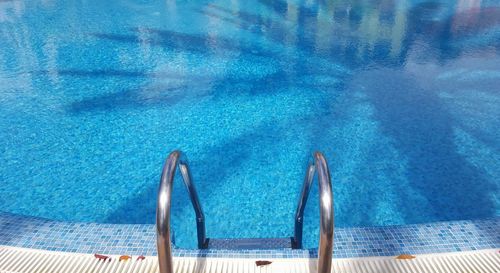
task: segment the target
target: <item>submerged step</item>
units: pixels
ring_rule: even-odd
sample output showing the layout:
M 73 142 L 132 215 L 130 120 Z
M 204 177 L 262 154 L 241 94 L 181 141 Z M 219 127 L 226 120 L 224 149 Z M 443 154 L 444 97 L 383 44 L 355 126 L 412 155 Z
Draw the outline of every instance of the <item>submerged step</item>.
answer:
M 291 238 L 210 238 L 208 244 L 208 249 L 277 249 L 292 248 L 292 242 Z

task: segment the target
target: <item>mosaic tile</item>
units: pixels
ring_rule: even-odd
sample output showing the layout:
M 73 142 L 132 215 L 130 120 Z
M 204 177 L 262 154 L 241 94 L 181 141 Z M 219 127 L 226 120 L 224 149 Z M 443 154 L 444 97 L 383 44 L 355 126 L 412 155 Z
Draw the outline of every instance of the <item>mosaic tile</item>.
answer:
M 392 256 L 404 253 L 418 254 L 463 251 L 500 248 L 500 216 L 492 219 L 468 221 L 438 222 L 434 223 L 400 226 L 352 228 L 335 228 L 334 257 L 340 258 L 380 256 Z M 57 251 L 88 253 L 102 253 L 118 255 L 126 254 L 131 255 L 157 255 L 155 225 L 78 223 L 61 222 L 0 212 L 0 245 L 41 249 Z M 246 258 L 302 258 L 317 257 L 317 249 L 305 249 L 295 250 L 283 248 L 281 239 L 269 239 L 270 244 L 274 244 L 281 248 L 260 250 L 250 249 L 214 249 L 198 250 L 173 248 L 173 255 L 185 257 L 223 257 Z M 218 239 L 219 247 L 233 248 L 229 239 Z

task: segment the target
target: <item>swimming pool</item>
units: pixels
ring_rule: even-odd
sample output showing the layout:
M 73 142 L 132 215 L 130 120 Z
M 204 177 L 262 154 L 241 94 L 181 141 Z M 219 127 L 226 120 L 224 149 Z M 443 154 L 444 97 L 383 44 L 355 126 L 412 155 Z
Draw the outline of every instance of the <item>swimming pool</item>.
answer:
M 293 216 L 309 153 L 321 149 L 329 161 L 334 190 L 336 227 L 393 225 L 496 217 L 500 215 L 500 26 L 500 4 L 496 1 L 260 1 L 253 3 L 246 1 L 118 1 L 110 4 L 99 1 L 12 1 L 0 1 L 0 210 L 58 220 L 109 223 L 153 223 L 157 188 L 164 158 L 174 149 L 181 149 L 187 154 L 206 217 L 208 237 L 288 237 L 293 233 Z M 173 198 L 173 223 L 178 246 L 195 247 L 194 213 L 179 179 Z M 315 202 L 308 203 L 303 239 L 306 246 L 316 246 L 318 208 Z M 318 195 L 314 186 L 311 201 Z

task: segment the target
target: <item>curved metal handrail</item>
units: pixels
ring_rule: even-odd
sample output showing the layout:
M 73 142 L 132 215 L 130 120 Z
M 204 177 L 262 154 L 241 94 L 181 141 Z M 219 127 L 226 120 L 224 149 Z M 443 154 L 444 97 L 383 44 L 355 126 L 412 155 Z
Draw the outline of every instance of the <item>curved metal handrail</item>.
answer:
M 173 269 L 170 230 L 170 218 L 171 196 L 173 186 L 173 182 L 177 167 L 178 165 L 191 200 L 196 216 L 198 244 L 198 248 L 206 248 L 208 244 L 206 236 L 204 216 L 191 176 L 186 157 L 181 151 L 174 151 L 167 158 L 164 165 L 160 182 L 157 204 L 156 221 L 157 245 L 160 273 L 172 273 Z
M 296 212 L 295 223 L 294 236 L 292 240 L 292 244 L 293 248 L 302 248 L 303 216 L 305 207 L 313 180 L 315 172 L 317 172 L 319 190 L 320 212 L 320 235 L 318 253 L 318 273 L 322 273 L 331 272 L 331 267 L 333 252 L 334 218 L 333 193 L 332 192 L 330 172 L 325 157 L 319 152 L 315 152 L 311 161 L 308 165 L 304 182 Z

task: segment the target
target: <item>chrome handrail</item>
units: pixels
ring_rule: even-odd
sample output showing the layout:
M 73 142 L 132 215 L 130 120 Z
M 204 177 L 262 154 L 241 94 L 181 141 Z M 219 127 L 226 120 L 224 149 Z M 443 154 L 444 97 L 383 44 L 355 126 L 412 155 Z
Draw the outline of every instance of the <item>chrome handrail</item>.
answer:
M 196 216 L 198 244 L 198 248 L 206 248 L 208 244 L 206 236 L 204 216 L 192 179 L 186 158 L 181 151 L 173 151 L 168 157 L 165 162 L 162 173 L 159 188 L 157 204 L 156 221 L 157 245 L 160 273 L 173 273 L 173 269 L 170 230 L 170 219 L 171 195 L 173 186 L 173 182 L 177 167 L 178 165 L 191 200 Z
M 318 273 L 322 273 L 331 272 L 331 267 L 333 252 L 334 218 L 333 193 L 332 192 L 330 172 L 325 157 L 319 152 L 315 152 L 311 161 L 308 165 L 304 182 L 296 212 L 295 221 L 294 236 L 292 240 L 292 248 L 302 248 L 303 216 L 305 207 L 313 180 L 315 172 L 317 172 L 319 190 L 320 212 L 320 235 L 318 251 Z

